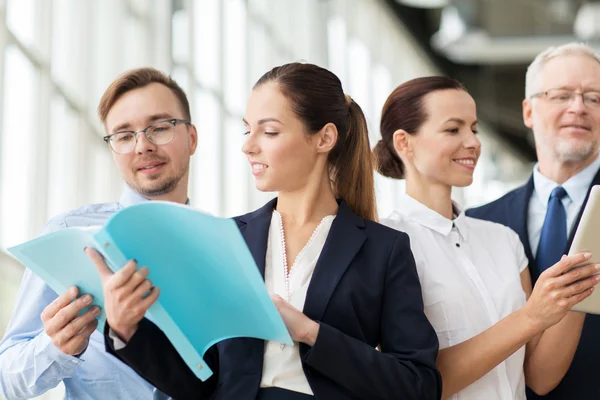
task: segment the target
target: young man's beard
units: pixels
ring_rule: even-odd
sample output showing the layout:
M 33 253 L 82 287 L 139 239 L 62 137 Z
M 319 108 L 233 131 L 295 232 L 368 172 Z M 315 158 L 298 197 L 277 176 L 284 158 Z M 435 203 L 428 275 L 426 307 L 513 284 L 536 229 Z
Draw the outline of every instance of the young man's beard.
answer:
M 163 195 L 169 193 L 175 189 L 179 183 L 184 177 L 187 171 L 187 167 L 184 166 L 180 172 L 180 173 L 174 176 L 172 175 L 161 179 L 161 178 L 149 182 L 144 185 L 141 185 L 136 182 L 128 182 L 133 189 L 140 194 L 145 197 L 154 197 Z

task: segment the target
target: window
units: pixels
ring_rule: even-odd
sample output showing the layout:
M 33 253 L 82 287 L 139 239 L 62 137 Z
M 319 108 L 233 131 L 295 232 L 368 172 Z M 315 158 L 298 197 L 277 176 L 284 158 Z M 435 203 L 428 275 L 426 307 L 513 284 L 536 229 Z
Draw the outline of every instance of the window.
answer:
M 211 92 L 204 90 L 196 90 L 193 120 L 197 128 L 198 136 L 198 146 L 192 163 L 193 167 L 191 179 L 192 192 L 191 201 L 193 206 L 214 215 L 222 215 L 222 205 L 221 186 L 224 180 L 221 169 L 221 154 L 219 150 L 222 146 L 221 124 L 221 114 L 219 101 Z M 238 125 L 240 138 L 242 135 L 243 127 L 240 121 Z
M 54 0 L 53 5 L 52 43 L 51 60 L 51 72 L 53 77 L 66 92 L 72 97 L 76 98 L 78 102 L 84 103 L 87 98 L 87 84 L 86 75 L 88 58 L 86 52 L 89 48 L 86 43 L 86 36 L 87 30 L 84 26 L 86 19 L 81 17 L 86 15 L 88 2 L 75 0 Z
M 220 26 L 219 22 L 221 2 L 220 0 L 205 0 L 201 3 L 197 3 L 194 7 L 194 22 L 193 26 L 194 32 L 194 75 L 201 85 L 208 88 L 219 89 L 221 66 L 220 57 L 222 48 Z
M 3 101 L 3 122 L 0 146 L 0 222 L 0 246 L 5 248 L 22 242 L 30 238 L 31 232 L 30 228 L 32 209 L 34 205 L 34 187 L 33 182 L 35 166 L 35 153 L 34 118 L 31 117 L 36 109 L 34 98 L 34 87 L 37 81 L 37 74 L 31 62 L 14 46 L 10 46 L 6 49 L 5 58 L 5 69 L 3 98 L 11 101 Z
M 245 112 L 246 104 L 246 98 L 248 91 L 246 80 L 246 10 L 243 0 L 224 0 L 224 13 L 225 19 L 224 23 L 226 27 L 224 39 L 224 50 L 225 63 L 223 66 L 223 73 L 227 78 L 224 82 L 224 95 L 225 105 L 231 113 L 241 116 Z
M 185 64 L 189 59 L 189 27 L 190 25 L 188 12 L 182 8 L 173 12 L 172 17 L 172 56 L 175 63 L 180 64 Z
M 80 168 L 79 156 L 81 143 L 89 133 L 83 132 L 80 128 L 77 114 L 70 108 L 62 97 L 56 96 L 52 99 L 51 108 L 51 123 L 50 136 L 48 140 L 48 148 L 49 166 L 47 174 L 48 186 L 47 216 L 55 216 L 78 206 L 77 197 L 78 193 L 77 186 Z
M 27 46 L 33 46 L 35 39 L 35 28 L 37 20 L 36 10 L 37 0 L 7 0 L 6 8 L 7 12 L 6 19 L 7 26 L 15 36 Z
M 124 28 L 125 45 L 123 51 L 124 69 L 129 69 L 146 66 L 150 65 L 149 54 L 149 47 L 152 45 L 146 40 L 144 40 L 145 33 L 143 27 L 142 21 L 137 17 L 133 15 L 128 15 L 125 21 Z
M 346 50 L 347 46 L 346 41 L 346 29 L 344 20 L 340 17 L 336 16 L 329 20 L 327 28 L 328 38 L 328 50 L 329 66 L 330 70 L 336 74 L 344 84 L 346 81 L 346 68 L 347 64 L 346 59 Z
M 348 86 L 345 87 L 346 92 L 350 94 L 357 103 L 368 113 L 371 102 L 369 76 L 370 78 L 370 55 L 369 50 L 364 43 L 356 39 L 349 41 L 348 54 L 348 59 L 353 61 L 349 65 Z
M 227 116 L 224 132 L 225 141 L 224 145 L 225 161 L 222 165 L 224 176 L 223 182 L 225 191 L 224 205 L 225 207 L 223 211 L 224 216 L 233 216 L 242 214 L 249 211 L 247 206 L 250 183 L 250 176 L 251 172 L 249 164 L 246 157 L 241 151 L 245 139 L 243 123 L 240 118 Z
M 381 65 L 377 65 L 372 72 L 372 78 L 371 93 L 373 101 L 371 103 L 371 108 L 365 111 L 373 116 L 370 132 L 371 145 L 373 146 L 378 142 L 381 137 L 379 129 L 382 108 L 393 89 L 391 74 L 387 68 Z

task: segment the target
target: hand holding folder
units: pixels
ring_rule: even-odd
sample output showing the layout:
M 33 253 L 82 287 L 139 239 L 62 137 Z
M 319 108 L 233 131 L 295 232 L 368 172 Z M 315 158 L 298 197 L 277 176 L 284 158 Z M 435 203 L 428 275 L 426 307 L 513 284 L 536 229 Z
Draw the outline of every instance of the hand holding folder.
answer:
M 144 266 L 138 269 L 135 260 L 131 260 L 121 269 L 117 272 L 111 271 L 101 254 L 87 247 L 86 253 L 94 263 L 101 277 L 105 299 L 104 308 L 108 318 L 112 316 L 112 321 L 109 321 L 111 329 L 123 340 L 128 342 L 137 330 L 139 323 L 144 318 L 146 311 L 157 301 L 161 289 L 152 285 L 151 281 L 147 278 L 149 274 L 148 268 Z
M 83 251 L 86 246 L 100 251 L 112 271 L 120 270 L 131 258 L 137 260 L 139 266 L 148 266 L 153 284 L 161 289 L 160 298 L 148 310 L 147 315 L 167 336 L 191 370 L 203 381 L 213 374 L 202 358 L 207 349 L 217 342 L 234 337 L 250 337 L 293 344 L 288 332 L 267 292 L 261 275 L 234 221 L 210 216 L 186 206 L 163 202 L 148 202 L 126 208 L 113 215 L 103 228 L 67 228 L 8 249 L 15 257 L 39 276 L 57 293 L 63 293 L 71 286 L 77 286 L 81 293 L 90 293 L 94 299 L 92 305 L 104 306 L 101 279 L 93 263 Z M 99 330 L 104 330 L 105 316 L 103 311 L 99 317 Z

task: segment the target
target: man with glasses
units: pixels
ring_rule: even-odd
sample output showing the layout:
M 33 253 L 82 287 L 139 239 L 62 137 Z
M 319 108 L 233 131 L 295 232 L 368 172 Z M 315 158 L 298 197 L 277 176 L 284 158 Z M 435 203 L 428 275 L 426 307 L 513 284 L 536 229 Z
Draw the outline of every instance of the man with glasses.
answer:
M 533 130 L 538 161 L 534 168 L 532 176 L 526 184 L 490 204 L 467 211 L 468 216 L 494 221 L 510 227 L 518 233 L 527 253 L 533 283 L 545 269 L 554 264 L 568 250 L 592 186 L 600 183 L 600 56 L 585 44 L 571 43 L 562 46 L 550 48 L 538 55 L 529 67 L 526 76 L 526 97 L 523 101 L 523 114 L 525 125 Z M 600 380 L 597 375 L 600 370 L 600 316 L 571 312 L 559 323 L 575 327 L 574 321 L 585 319 L 579 342 L 575 341 L 555 343 L 556 346 L 578 347 L 573 360 L 563 359 L 566 374 L 558 386 L 543 399 L 591 399 L 600 398 Z M 542 398 L 528 389 L 527 399 Z M 557 375 L 556 383 L 562 378 Z
M 30 271 L 26 269 L 18 295 L 16 308 L 4 337 L 0 342 L 0 393 L 8 399 L 25 399 L 38 396 L 55 387 L 62 381 L 66 389 L 66 399 L 144 400 L 163 397 L 131 369 L 105 352 L 103 335 L 96 331 L 98 310 L 94 307 L 79 315 L 91 301 L 90 297 L 72 288 L 59 296 Z M 191 121 L 189 104 L 185 94 L 175 81 L 161 72 L 151 68 L 142 68 L 127 72 L 112 83 L 101 99 L 98 112 L 107 134 L 104 138 L 112 151 L 114 161 L 127 185 L 119 202 L 85 206 L 54 218 L 45 226 L 43 234 L 67 227 L 100 225 L 121 208 L 149 200 L 161 200 L 187 204 L 188 180 L 190 159 L 197 147 L 197 132 Z

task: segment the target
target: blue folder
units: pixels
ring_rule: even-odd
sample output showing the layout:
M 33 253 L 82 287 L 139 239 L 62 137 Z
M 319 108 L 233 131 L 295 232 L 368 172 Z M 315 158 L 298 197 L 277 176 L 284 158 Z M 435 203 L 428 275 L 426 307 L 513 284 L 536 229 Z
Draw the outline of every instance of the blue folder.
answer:
M 90 293 L 94 299 L 92 305 L 104 306 L 101 281 L 94 265 L 84 252 L 84 247 L 91 247 L 103 254 L 110 268 L 115 271 L 121 268 L 131 259 L 136 259 L 139 266 L 147 266 L 150 271 L 149 279 L 162 290 L 158 300 L 146 314 L 167 336 L 191 370 L 203 381 L 213 374 L 202 358 L 209 347 L 222 340 L 235 337 L 249 337 L 280 342 L 291 345 L 292 341 L 282 319 L 267 293 L 263 279 L 242 236 L 233 220 L 213 217 L 186 206 L 165 202 L 148 202 L 126 208 L 113 215 L 103 227 L 87 228 L 67 228 L 8 249 L 15 257 L 39 276 L 57 293 L 62 294 L 71 286 L 77 286 L 81 293 Z M 104 330 L 105 316 L 103 311 L 98 318 L 100 332 Z

